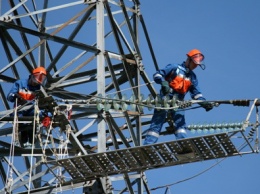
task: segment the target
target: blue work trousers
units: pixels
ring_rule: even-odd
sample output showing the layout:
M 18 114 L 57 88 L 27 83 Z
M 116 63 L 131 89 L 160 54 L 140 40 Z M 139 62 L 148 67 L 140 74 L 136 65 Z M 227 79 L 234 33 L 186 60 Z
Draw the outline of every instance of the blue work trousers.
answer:
M 150 128 L 148 129 L 144 143 L 144 145 L 156 143 L 159 137 L 159 132 L 160 134 L 163 125 L 165 121 L 167 114 L 167 110 L 159 110 L 155 109 L 154 112 L 151 122 Z M 182 110 L 173 111 L 175 110 L 170 110 L 168 111 L 171 111 L 171 115 L 174 122 L 174 132 L 176 139 L 180 139 L 188 137 L 187 136 L 186 131 L 185 112 Z

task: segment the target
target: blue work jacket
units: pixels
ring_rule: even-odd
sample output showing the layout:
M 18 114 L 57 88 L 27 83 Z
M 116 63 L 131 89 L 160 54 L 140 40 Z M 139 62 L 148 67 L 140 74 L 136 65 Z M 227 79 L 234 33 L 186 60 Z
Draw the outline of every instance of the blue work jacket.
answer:
M 169 64 L 165 67 L 164 68 L 157 71 L 153 76 L 154 80 L 157 84 L 161 84 L 163 80 L 164 81 L 168 81 L 169 85 L 171 88 L 170 96 L 176 95 L 177 96 L 179 100 L 183 100 L 188 91 L 189 93 L 190 91 L 191 98 L 195 100 L 206 100 L 203 96 L 200 89 L 198 85 L 198 80 L 196 74 L 191 70 L 185 66 L 185 62 L 181 63 L 183 64 Z
M 20 79 L 22 80 L 17 80 L 13 85 L 7 96 L 7 100 L 11 102 L 14 102 L 16 97 L 15 94 L 19 94 L 24 100 L 33 100 L 35 97 L 35 91 L 40 89 L 40 85 L 34 86 L 29 85 L 29 79 Z

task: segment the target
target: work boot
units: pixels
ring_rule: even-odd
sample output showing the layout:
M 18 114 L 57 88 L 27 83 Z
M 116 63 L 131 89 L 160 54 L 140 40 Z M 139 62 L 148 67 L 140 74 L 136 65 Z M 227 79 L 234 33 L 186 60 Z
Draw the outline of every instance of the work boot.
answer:
M 23 144 L 24 148 L 32 148 L 32 144 L 28 141 L 27 142 Z

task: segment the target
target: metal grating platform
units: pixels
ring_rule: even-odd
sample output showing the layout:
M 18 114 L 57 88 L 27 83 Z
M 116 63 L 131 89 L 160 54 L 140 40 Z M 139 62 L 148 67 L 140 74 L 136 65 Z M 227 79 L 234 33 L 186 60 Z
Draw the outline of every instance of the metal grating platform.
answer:
M 82 180 L 90 180 L 95 178 L 124 173 L 134 172 L 162 167 L 171 166 L 205 160 L 220 158 L 230 156 L 234 156 L 239 154 L 227 133 L 222 133 L 213 135 L 199 137 L 169 142 L 165 142 L 156 144 L 137 147 L 106 152 L 104 153 L 98 153 L 54 161 L 48 162 L 52 164 L 64 167 L 71 176 L 74 181 L 77 179 Z M 191 150 L 193 152 L 185 153 L 183 152 L 183 148 Z

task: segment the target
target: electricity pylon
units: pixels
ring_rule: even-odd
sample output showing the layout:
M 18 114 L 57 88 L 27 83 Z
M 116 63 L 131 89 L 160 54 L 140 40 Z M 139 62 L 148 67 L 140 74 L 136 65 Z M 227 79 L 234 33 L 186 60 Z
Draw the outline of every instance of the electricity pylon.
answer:
M 51 134 L 53 143 L 50 150 L 54 150 L 66 144 L 68 148 L 67 157 L 78 155 L 86 155 L 93 152 L 104 152 L 108 149 L 118 149 L 125 147 L 139 146 L 141 142 L 141 110 L 137 108 L 133 111 L 122 111 L 118 110 L 113 112 L 98 110 L 95 105 L 89 105 L 88 101 L 99 95 L 104 97 L 108 95 L 115 96 L 120 100 L 124 95 L 120 92 L 124 89 L 137 100 L 140 95 L 140 87 L 142 83 L 145 87 L 144 91 L 151 93 L 155 96 L 155 91 L 144 69 L 139 41 L 142 37 L 143 42 L 150 51 L 151 55 L 156 63 L 144 21 L 140 11 L 140 1 L 95 1 L 91 0 L 67 1 L 15 1 L 11 0 L 1 4 L 0 28 L 1 38 L 1 82 L 0 89 L 3 107 L 1 111 L 5 121 L 1 127 L 2 135 L 12 135 L 14 120 L 8 114 L 13 111 L 10 103 L 6 100 L 6 96 L 14 81 L 18 79 L 27 78 L 33 68 L 40 66 L 45 67 L 48 73 L 46 86 L 41 88 L 41 99 L 39 99 L 39 107 L 44 107 L 52 110 L 55 115 Z M 10 192 L 22 187 L 26 189 L 36 189 L 44 185 L 49 189 L 59 182 L 68 182 L 63 179 L 67 174 L 63 172 L 55 178 L 46 180 L 43 176 L 37 177 L 40 173 L 49 175 L 43 165 L 37 170 L 35 164 L 30 165 L 29 158 L 34 154 L 42 155 L 41 146 L 32 153 L 25 148 L 21 149 L 14 144 L 15 157 L 24 158 L 24 170 L 30 174 L 29 170 L 33 167 L 31 176 L 32 184 L 29 186 L 29 180 L 19 184 L 15 182 L 24 180 L 22 173 L 18 169 L 22 164 L 10 164 L 7 159 L 8 153 L 6 149 L 7 145 L 2 145 L 5 151 L 2 155 L 8 166 L 14 165 L 17 170 L 13 175 L 9 184 L 15 185 L 8 188 Z M 110 177 L 105 177 L 97 181 L 106 193 L 112 192 Z M 78 100 L 73 104 L 71 119 L 67 121 L 67 112 L 71 104 L 67 103 L 61 108 L 60 104 L 56 103 L 56 100 Z M 131 174 L 123 173 L 123 179 L 128 190 L 133 191 Z M 138 180 L 137 188 L 141 192 L 143 183 L 140 177 L 144 177 L 141 171 L 133 177 Z M 61 153 L 44 151 L 45 157 L 62 158 Z M 17 122 L 28 123 L 32 128 L 35 118 L 23 118 L 22 122 L 20 117 Z M 9 175 L 4 173 L 2 182 L 7 183 Z M 120 133 L 120 141 L 111 134 Z M 131 144 L 126 140 L 127 136 L 132 138 Z M 54 130 L 60 130 L 59 135 L 54 135 Z M 43 159 L 39 156 L 36 161 L 42 163 Z M 63 190 L 71 185 L 63 184 Z M 78 103 L 79 99 L 85 103 Z M 123 127 L 128 129 L 122 132 Z M 92 180 L 90 185 L 94 185 Z
M 194 125 L 189 127 L 190 131 L 228 129 L 228 132 L 220 133 L 207 136 L 146 146 L 141 145 L 144 128 L 150 123 L 151 114 L 146 114 L 144 107 L 150 109 L 163 107 L 170 109 L 176 107 L 186 108 L 197 102 L 180 103 L 166 98 L 162 99 L 158 96 L 145 70 L 143 51 L 147 51 L 153 63 L 149 65 L 149 69 L 157 70 L 158 66 L 156 60 L 142 14 L 139 0 L 96 1 L 92 0 L 19 1 L 11 0 L 1 5 L 0 26 L 1 52 L 0 84 L 1 106 L 0 135 L 1 170 L 2 185 L 0 193 L 38 193 L 61 192 L 80 189 L 87 193 L 111 193 L 116 192 L 112 182 L 125 182 L 118 193 L 129 192 L 150 193 L 145 170 L 205 160 L 242 154 L 229 138 L 240 132 L 251 152 L 255 152 L 248 139 L 252 138 L 259 124 L 253 124 L 247 121 L 240 123 L 200 126 Z M 47 82 L 37 94 L 36 99 L 15 110 L 5 97 L 15 81 L 27 77 L 33 69 L 39 66 L 45 67 L 48 73 Z M 52 121 L 50 129 L 45 134 L 41 133 L 41 120 L 37 111 L 34 117 L 25 116 L 16 118 L 18 112 L 29 108 L 44 109 L 52 113 Z M 34 142 L 17 142 L 21 130 L 31 132 Z M 224 103 L 238 105 L 249 105 L 247 101 L 222 101 L 217 103 Z M 184 146 L 193 151 L 187 155 L 180 152 Z M 248 136 L 244 134 L 246 127 L 253 127 Z M 143 94 L 150 94 L 146 100 Z M 163 135 L 173 131 L 167 131 Z M 146 52 L 145 58 L 149 57 Z

